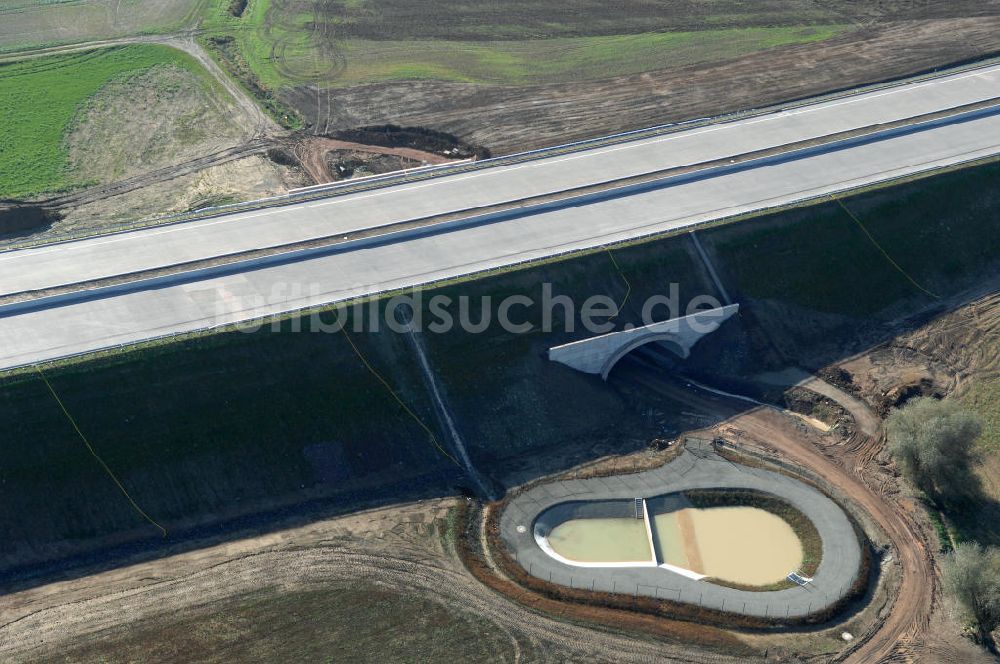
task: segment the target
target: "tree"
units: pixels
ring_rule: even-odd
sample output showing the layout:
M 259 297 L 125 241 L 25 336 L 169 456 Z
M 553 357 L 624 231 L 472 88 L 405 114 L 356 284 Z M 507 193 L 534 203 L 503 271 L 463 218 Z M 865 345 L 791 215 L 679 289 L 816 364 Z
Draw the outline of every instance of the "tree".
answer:
M 928 397 L 922 397 L 912 400 L 902 408 L 893 411 L 886 422 L 890 451 L 908 479 L 932 499 L 951 498 L 966 494 L 972 478 L 971 464 L 974 456 L 973 447 L 982 430 L 981 420 L 975 414 L 962 410 L 953 401 L 943 401 Z
M 959 543 L 945 559 L 942 570 L 944 585 L 949 594 L 957 601 L 966 617 L 976 628 L 978 641 L 992 651 L 997 651 L 990 633 L 1000 625 L 1000 549 L 993 547 L 986 547 L 974 542 Z

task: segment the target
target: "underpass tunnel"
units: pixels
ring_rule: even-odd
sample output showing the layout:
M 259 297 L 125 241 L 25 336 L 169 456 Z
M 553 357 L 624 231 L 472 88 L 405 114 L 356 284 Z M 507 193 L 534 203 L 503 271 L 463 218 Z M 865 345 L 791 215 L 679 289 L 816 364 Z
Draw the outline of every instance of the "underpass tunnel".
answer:
M 622 373 L 621 369 L 630 365 L 638 364 L 662 373 L 675 374 L 679 372 L 684 363 L 685 355 L 683 349 L 677 342 L 661 337 L 654 337 L 625 350 L 610 361 L 606 374 L 609 380 L 613 375 Z

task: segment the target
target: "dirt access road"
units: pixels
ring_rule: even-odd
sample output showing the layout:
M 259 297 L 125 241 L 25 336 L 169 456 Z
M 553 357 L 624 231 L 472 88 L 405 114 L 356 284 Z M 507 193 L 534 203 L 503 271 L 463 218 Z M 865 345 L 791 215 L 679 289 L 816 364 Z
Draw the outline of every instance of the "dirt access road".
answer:
M 883 623 L 875 625 L 873 633 L 859 636 L 859 645 L 847 652 L 844 661 L 862 664 L 890 661 L 898 656 L 913 656 L 919 648 L 921 635 L 927 628 L 936 592 L 936 575 L 929 542 L 914 517 L 916 506 L 904 502 L 887 492 L 888 485 L 869 469 L 882 444 L 881 435 L 874 437 L 859 433 L 848 445 L 824 448 L 820 445 L 803 444 L 802 431 L 790 431 L 784 415 L 772 409 L 761 407 L 719 427 L 717 433 L 733 442 L 742 441 L 744 445 L 748 438 L 761 441 L 785 459 L 814 472 L 861 507 L 884 531 L 892 543 L 891 554 L 901 565 L 902 577 L 891 610 Z
M 863 402 L 816 378 L 809 381 L 809 387 L 840 403 L 859 422 L 858 431 L 845 443 L 835 443 L 798 423 L 796 419 L 774 408 L 760 407 L 742 413 L 747 404 L 718 395 L 705 393 L 676 381 L 669 381 L 629 367 L 629 378 L 696 411 L 724 419 L 722 423 L 703 432 L 705 437 L 720 437 L 741 446 L 756 448 L 814 472 L 843 495 L 848 497 L 873 520 L 891 542 L 890 554 L 900 565 L 902 577 L 888 615 L 867 634 L 860 635 L 838 659 L 859 664 L 888 661 L 914 656 L 919 652 L 936 598 L 937 578 L 930 543 L 917 518 L 919 507 L 898 493 L 894 477 L 877 463 L 877 457 L 884 445 L 884 433 L 877 417 Z M 865 433 L 874 423 L 880 424 L 873 433 Z
M 368 145 L 354 142 L 316 136 L 304 138 L 295 146 L 295 153 L 301 166 L 316 183 L 332 182 L 337 179 L 331 170 L 327 158 L 329 152 L 341 150 L 400 157 L 420 164 L 435 165 L 453 162 L 454 160 L 432 152 L 402 147 L 395 148 Z

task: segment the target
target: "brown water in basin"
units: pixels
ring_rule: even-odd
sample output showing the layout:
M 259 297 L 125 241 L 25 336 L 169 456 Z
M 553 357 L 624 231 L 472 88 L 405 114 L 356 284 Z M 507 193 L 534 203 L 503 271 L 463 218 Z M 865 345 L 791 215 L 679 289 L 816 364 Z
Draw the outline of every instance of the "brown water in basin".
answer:
M 750 507 L 715 507 L 703 509 L 687 508 L 654 516 L 656 539 L 664 562 L 722 580 L 749 585 L 766 585 L 780 581 L 790 572 L 798 570 L 803 560 L 802 546 L 790 525 L 778 516 L 761 509 Z

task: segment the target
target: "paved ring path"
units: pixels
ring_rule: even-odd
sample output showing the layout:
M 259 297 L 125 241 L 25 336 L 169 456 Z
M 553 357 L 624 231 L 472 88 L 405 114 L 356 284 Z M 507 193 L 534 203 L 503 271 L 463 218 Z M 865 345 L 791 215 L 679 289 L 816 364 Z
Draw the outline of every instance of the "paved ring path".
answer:
M 693 604 L 724 611 L 761 617 L 801 617 L 828 607 L 847 594 L 860 569 L 861 551 L 853 526 L 839 506 L 818 491 L 799 481 L 778 473 L 732 463 L 715 454 L 711 446 L 688 442 L 682 456 L 659 468 L 629 475 L 553 482 L 536 486 L 510 501 L 500 517 L 500 536 L 520 564 L 534 576 L 540 579 L 578 588 L 643 595 Z M 777 591 L 756 592 L 739 590 L 691 579 L 663 568 L 581 568 L 560 563 L 541 550 L 534 541 L 533 524 L 539 514 L 553 505 L 570 501 L 645 498 L 681 491 L 712 488 L 729 489 L 751 489 L 774 494 L 795 506 L 814 523 L 822 538 L 822 561 L 810 585 Z M 525 532 L 517 532 L 520 525 L 525 526 Z

